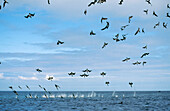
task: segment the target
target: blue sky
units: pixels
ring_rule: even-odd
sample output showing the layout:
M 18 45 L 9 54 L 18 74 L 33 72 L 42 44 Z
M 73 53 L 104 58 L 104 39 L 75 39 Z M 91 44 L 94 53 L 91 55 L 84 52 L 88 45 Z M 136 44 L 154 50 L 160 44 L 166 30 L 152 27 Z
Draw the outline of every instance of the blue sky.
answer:
M 60 85 L 62 91 L 107 91 L 118 90 L 129 91 L 134 89 L 129 87 L 128 83 L 133 82 L 136 90 L 170 90 L 170 41 L 169 34 L 170 36 L 169 22 L 170 18 L 165 17 L 168 12 L 170 13 L 170 9 L 167 9 L 168 0 L 161 1 L 159 0 L 151 0 L 152 6 L 148 5 L 144 0 L 137 0 L 124 1 L 122 6 L 118 6 L 119 0 L 109 0 L 105 3 L 87 7 L 91 0 L 64 0 L 60 1 L 52 0 L 50 5 L 47 4 L 47 0 L 22 0 L 7 0 L 10 2 L 0 12 L 0 34 L 0 60 L 2 63 L 0 66 L 0 91 L 10 90 L 8 87 L 12 85 L 14 89 L 19 90 L 18 85 L 23 86 L 23 90 L 27 90 L 25 85 L 29 85 L 32 91 L 41 90 L 37 87 L 40 84 L 50 90 L 56 90 L 54 84 Z M 117 33 L 122 34 L 127 34 L 127 40 L 117 43 L 112 39 Z M 108 30 L 100 31 L 106 25 L 104 21 L 101 25 L 100 21 L 101 17 L 108 17 L 108 22 L 111 24 Z M 79 76 L 86 67 L 92 70 L 88 78 L 82 78 Z M 128 24 L 128 16 L 134 15 L 130 24 L 124 31 L 120 30 L 121 26 Z M 140 65 L 136 66 L 132 65 L 132 63 L 138 61 L 148 61 L 145 66 Z M 141 33 L 135 36 L 134 35 L 138 27 L 145 29 L 145 34 Z M 33 18 L 25 19 L 24 16 L 30 13 L 36 13 Z M 131 58 L 130 62 L 123 63 L 121 61 L 127 57 Z M 141 59 L 140 57 L 144 52 L 149 52 L 149 55 Z M 75 77 L 69 77 L 68 72 L 76 72 Z M 48 76 L 54 76 L 54 80 L 49 82 L 46 78 Z M 56 44 L 58 40 L 64 41 L 64 44 L 57 46 Z M 103 49 L 101 48 L 104 42 L 108 42 L 108 46 Z M 163 28 L 162 23 L 164 22 L 168 23 L 167 29 Z M 96 36 L 90 36 L 89 34 L 92 29 L 96 34 Z M 107 73 L 106 77 L 99 76 L 102 71 Z M 155 29 L 152 27 L 160 21 L 160 26 Z M 144 9 L 150 9 L 147 16 L 143 11 Z M 158 18 L 152 15 L 153 10 L 157 12 Z M 37 68 L 42 69 L 42 73 L 35 72 Z M 148 46 L 147 51 L 141 48 L 146 45 Z M 110 82 L 109 86 L 104 85 L 106 81 Z M 86 8 L 87 12 L 87 15 L 82 14 Z

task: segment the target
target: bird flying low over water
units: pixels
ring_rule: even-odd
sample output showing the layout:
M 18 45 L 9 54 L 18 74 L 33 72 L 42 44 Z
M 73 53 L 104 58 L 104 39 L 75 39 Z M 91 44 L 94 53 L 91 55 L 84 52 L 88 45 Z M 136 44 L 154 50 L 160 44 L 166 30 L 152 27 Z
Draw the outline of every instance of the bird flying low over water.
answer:
M 151 0 L 146 0 L 146 2 L 152 6 L 151 2 L 149 1 Z
M 17 95 L 19 94 L 14 90 L 13 92 Z
M 17 86 L 21 89 L 22 89 L 21 86 Z
M 145 53 L 140 57 L 143 58 L 145 56 L 149 55 L 149 53 Z
M 63 42 L 59 40 L 58 39 L 57 45 L 61 44 L 65 43 Z
M 49 76 L 47 79 L 52 81 L 53 80 L 53 76 Z
M 41 72 L 43 71 L 39 69 L 36 69 L 36 71 L 40 73 Z
M 6 0 L 4 0 L 3 7 L 3 9 L 6 5 L 7 3 L 8 5 L 8 1 Z
M 167 28 L 167 23 L 163 22 L 163 27 L 166 28 Z
M 109 22 L 105 22 L 108 24 L 103 28 L 100 30 L 103 30 L 110 28 L 109 27 Z
M 43 88 L 44 91 L 47 92 L 46 88 Z
M 60 87 L 59 85 L 55 84 L 56 89 L 58 90 Z
M 30 17 L 31 19 L 35 14 L 36 13 L 33 14 L 29 13 L 29 14 L 23 17 L 28 18 Z
M 138 29 L 135 33 L 134 35 L 136 35 L 140 32 L 140 28 L 138 28 Z
M 48 4 L 50 4 L 50 0 L 48 0 Z
M 142 46 L 143 49 L 147 49 L 147 45 L 146 44 L 143 48 Z
M 85 74 L 80 75 L 80 76 L 85 78 L 86 77 L 90 76 L 89 75 L 84 73 Z
M 131 82 L 129 82 L 129 84 L 132 88 L 133 83 Z
M 107 74 L 104 72 L 103 72 L 99 74 L 103 76 L 103 77 Z
M 107 20 L 109 18 L 102 17 L 101 19 L 101 23 L 104 21 L 102 20 Z
M 97 0 L 95 0 L 89 4 L 88 7 L 90 7 L 90 6 L 95 4 L 96 2 L 97 4 Z
M 119 5 L 122 5 L 123 1 L 124 0 L 120 0 Z
M 110 82 L 105 82 L 106 85 L 109 86 Z
M 105 42 L 104 43 L 102 47 L 102 49 L 105 47 L 107 47 L 105 46 L 109 44 Z
M 73 76 L 72 77 L 77 73 L 71 72 L 67 74 L 69 75 Z
M 133 19 L 133 16 L 129 16 L 129 21 L 128 21 L 130 24 L 132 17 Z
M 26 84 L 26 88 L 30 90 L 29 86 L 27 85 Z
M 142 63 L 138 61 L 131 64 L 133 64 L 134 65 L 138 65 Z
M 87 72 L 88 73 L 92 71 L 93 70 L 86 69 L 81 71 L 83 72 Z
M 153 11 L 153 15 L 156 17 L 158 17 L 158 16 L 155 11 Z
M 144 11 L 146 14 L 147 16 L 148 12 L 148 9 L 144 10 Z
M 87 14 L 87 10 L 85 10 L 84 12 L 85 16 Z
M 170 19 L 170 16 L 168 12 L 166 16 L 167 17 L 169 17 Z
M 13 90 L 13 87 L 11 86 L 8 87 Z
M 155 24 L 154 28 L 157 28 L 155 27 L 159 26 L 160 22 L 156 23 L 158 24 Z
M 130 59 L 131 58 L 127 57 L 123 60 L 121 61 L 124 62 L 130 60 Z
M 97 34 L 92 31 L 94 30 L 91 30 L 90 35 L 95 35 Z
M 147 62 L 145 61 L 141 64 L 144 66 Z

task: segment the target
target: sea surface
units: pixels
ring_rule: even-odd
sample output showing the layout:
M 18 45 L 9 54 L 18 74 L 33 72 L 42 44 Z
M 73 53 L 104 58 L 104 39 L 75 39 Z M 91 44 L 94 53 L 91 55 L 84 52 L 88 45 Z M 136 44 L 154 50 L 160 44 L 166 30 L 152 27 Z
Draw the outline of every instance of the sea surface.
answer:
M 39 110 L 44 111 L 148 111 L 146 110 L 153 111 L 170 111 L 170 92 L 166 91 L 153 91 L 155 92 L 149 91 L 143 92 L 141 91 L 133 92 L 119 91 L 121 92 L 116 91 L 98 92 L 99 91 L 77 92 L 60 92 L 62 91 L 56 92 L 47 92 L 45 96 L 45 92 L 39 92 L 31 91 L 23 92 L 25 91 L 19 92 L 17 97 L 12 91 L 1 91 L 0 94 L 0 111 L 35 111 Z

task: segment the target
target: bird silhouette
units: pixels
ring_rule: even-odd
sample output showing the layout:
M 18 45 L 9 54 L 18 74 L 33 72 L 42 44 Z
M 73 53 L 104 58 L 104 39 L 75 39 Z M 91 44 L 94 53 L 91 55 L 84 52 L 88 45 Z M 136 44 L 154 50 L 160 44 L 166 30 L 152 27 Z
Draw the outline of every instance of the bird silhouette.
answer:
M 63 42 L 59 40 L 58 39 L 57 45 L 62 44 L 64 44 L 64 42 Z
M 106 2 L 106 0 L 100 0 L 96 3 L 101 3 L 99 4 Z
M 167 8 L 169 8 L 170 9 L 169 3 L 168 5 L 167 3 Z
M 86 69 L 81 71 L 84 72 L 88 73 L 92 71 L 93 70 Z
M 156 23 L 158 24 L 155 24 L 154 28 L 157 28 L 155 27 L 159 26 L 160 22 Z
M 123 39 L 119 39 L 122 41 L 126 40 L 126 37 L 121 38 Z
M 19 94 L 14 90 L 13 92 L 17 95 Z
M 40 88 L 43 88 L 41 87 L 43 86 L 39 85 Z
M 146 44 L 143 48 L 142 46 L 143 49 L 147 49 L 147 45 Z
M 146 0 L 146 2 L 152 6 L 151 2 L 149 1 L 151 0 Z
M 131 64 L 133 64 L 134 65 L 138 65 L 142 63 L 138 61 Z
M 13 90 L 13 87 L 11 86 L 8 87 Z
M 94 30 L 91 30 L 90 35 L 95 35 L 97 34 L 92 31 Z
M 166 28 L 167 28 L 167 23 L 163 22 L 163 27 Z
M 6 0 L 4 0 L 3 7 L 3 9 L 6 5 L 7 3 L 8 5 L 8 1 Z
M 140 32 L 140 28 L 139 27 L 135 34 L 136 35 Z
M 122 31 L 128 26 L 130 25 L 124 25 L 126 26 L 122 26 L 121 29 Z
M 155 11 L 153 11 L 153 15 L 156 17 L 158 17 L 158 16 Z
M 29 13 L 29 14 L 23 17 L 28 18 L 30 17 L 31 18 L 36 15 L 34 14 L 36 13 L 33 14 Z
M 145 33 L 144 28 L 142 28 L 142 33 Z
M 21 89 L 22 89 L 21 86 L 17 86 Z
M 84 73 L 85 74 L 80 75 L 80 76 L 85 78 L 86 77 L 90 76 L 89 75 Z
M 169 17 L 170 19 L 170 16 L 168 12 L 166 16 L 167 17 Z
M 147 62 L 145 61 L 141 64 L 144 66 Z
M 143 58 L 145 56 L 149 55 L 149 53 L 145 53 L 143 54 L 142 54 L 141 58 Z
M 129 16 L 129 21 L 128 21 L 130 24 L 132 17 L 133 19 L 133 16 Z
M 106 81 L 108 82 L 105 82 L 106 85 L 109 86 L 110 82 Z
M 102 75 L 103 77 L 107 74 L 105 72 L 101 72 L 100 75 Z
M 1 61 L 0 64 L 2 64 Z
M 50 0 L 48 0 L 48 4 L 50 4 Z
M 85 16 L 87 14 L 87 10 L 85 10 L 84 12 Z
M 121 40 L 117 38 L 113 38 L 113 40 L 116 40 L 114 41 L 119 42 Z
M 27 85 L 26 84 L 26 88 L 30 90 L 29 86 Z
M 59 85 L 55 84 L 56 89 L 58 90 L 60 87 Z
M 0 6 L 0 11 L 1 9 L 1 4 Z
M 43 71 L 39 69 L 36 69 L 36 71 L 40 73 L 41 72 Z
M 126 58 L 121 61 L 123 62 L 131 60 L 129 59 L 131 58 L 127 57 Z
M 102 47 L 102 49 L 105 47 L 107 47 L 105 46 L 109 44 L 105 42 L 104 43 Z
M 144 10 L 144 11 L 146 14 L 147 16 L 148 12 L 148 9 Z
M 90 7 L 90 6 L 95 4 L 97 1 L 98 0 L 95 0 L 89 4 L 88 7 Z
M 52 81 L 54 77 L 53 76 L 49 76 L 47 79 L 47 80 L 51 80 Z
M 132 88 L 133 83 L 131 82 L 129 82 L 129 84 Z
M 116 38 L 120 37 L 119 36 L 119 33 L 115 35 Z
M 123 1 L 124 0 L 120 0 L 119 5 L 122 5 Z
M 73 76 L 72 77 L 77 73 L 71 72 L 67 74 L 69 75 Z
M 107 20 L 109 18 L 102 17 L 101 19 L 101 23 L 104 21 L 102 20 Z
M 43 87 L 43 89 L 46 93 L 47 92 L 46 88 Z
M 103 28 L 100 30 L 103 30 L 110 28 L 109 27 L 109 22 L 105 22 L 108 24 Z

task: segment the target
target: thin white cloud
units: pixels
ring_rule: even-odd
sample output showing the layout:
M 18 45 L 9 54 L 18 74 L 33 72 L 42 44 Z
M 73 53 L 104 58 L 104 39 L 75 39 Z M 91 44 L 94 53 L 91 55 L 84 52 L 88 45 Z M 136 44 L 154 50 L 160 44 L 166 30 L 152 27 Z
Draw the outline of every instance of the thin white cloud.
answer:
M 28 77 L 18 76 L 19 79 L 24 80 L 38 80 L 38 78 L 36 77 Z

